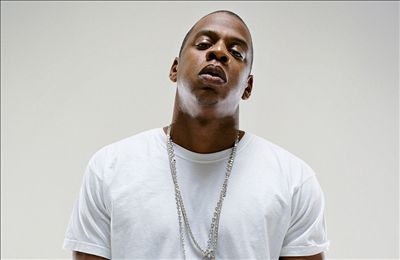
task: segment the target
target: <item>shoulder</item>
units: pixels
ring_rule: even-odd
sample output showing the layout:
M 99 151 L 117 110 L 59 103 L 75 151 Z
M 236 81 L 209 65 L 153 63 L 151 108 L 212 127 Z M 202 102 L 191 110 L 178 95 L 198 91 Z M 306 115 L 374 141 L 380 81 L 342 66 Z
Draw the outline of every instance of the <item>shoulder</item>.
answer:
M 248 133 L 251 140 L 250 141 L 248 147 L 249 154 L 252 154 L 253 156 L 257 156 L 259 160 L 267 161 L 284 176 L 287 177 L 292 187 L 300 185 L 309 179 L 315 177 L 315 173 L 308 163 L 306 163 L 303 159 L 282 147 L 264 138 L 254 134 Z
M 163 144 L 162 141 L 162 133 L 160 128 L 156 128 L 145 131 L 139 133 L 104 146 L 99 149 L 93 154 L 89 160 L 89 166 L 93 168 L 99 175 L 99 177 L 105 178 L 107 174 L 114 171 L 127 162 L 134 160 L 142 160 L 144 156 L 155 151 L 160 151 Z
M 160 138 L 160 128 L 156 128 L 145 131 L 136 134 L 114 142 L 110 144 L 104 146 L 94 153 L 94 158 L 98 158 L 102 159 L 106 156 L 117 154 L 122 154 L 128 152 L 143 151 L 143 149 L 148 149 L 152 143 L 158 143 Z

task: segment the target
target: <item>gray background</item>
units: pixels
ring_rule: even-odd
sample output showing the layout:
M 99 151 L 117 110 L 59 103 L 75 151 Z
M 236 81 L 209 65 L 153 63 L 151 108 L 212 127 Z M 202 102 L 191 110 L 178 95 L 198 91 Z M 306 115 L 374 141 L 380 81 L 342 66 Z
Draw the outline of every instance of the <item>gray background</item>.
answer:
M 1 1 L 1 171 L 1 250 L 2 258 L 69 258 L 71 253 L 62 251 L 61 246 L 74 201 L 77 197 L 86 163 L 92 154 L 104 145 L 148 129 L 167 125 L 171 117 L 175 86 L 168 79 L 169 69 L 186 32 L 195 21 L 208 12 L 220 9 L 236 11 L 248 24 L 253 36 L 255 51 L 253 96 L 241 105 L 241 128 L 261 136 L 285 148 L 303 159 L 313 167 L 325 193 L 327 205 L 326 215 L 331 246 L 327 258 L 399 258 L 398 152 L 399 18 L 399 2 L 150 2 L 7 2 Z

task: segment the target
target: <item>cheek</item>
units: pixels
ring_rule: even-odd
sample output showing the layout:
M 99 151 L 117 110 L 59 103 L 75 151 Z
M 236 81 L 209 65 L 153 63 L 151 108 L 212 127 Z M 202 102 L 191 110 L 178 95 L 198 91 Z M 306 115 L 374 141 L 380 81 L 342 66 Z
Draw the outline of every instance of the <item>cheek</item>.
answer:
M 191 72 L 196 65 L 196 59 L 191 58 L 189 55 L 186 55 L 180 58 L 180 63 L 178 69 L 178 75 L 179 73 L 181 77 Z
M 178 70 L 177 77 L 177 81 L 178 85 L 182 85 L 186 86 L 190 85 L 189 83 L 190 81 L 191 83 L 193 75 L 192 77 L 191 74 L 189 74 L 190 71 L 191 70 L 186 67 L 184 68 L 182 68 L 179 72 Z
M 234 83 L 240 86 L 247 86 L 247 79 L 249 74 L 247 70 L 241 66 L 237 66 L 232 70 L 233 74 L 232 72 Z
M 244 74 L 241 79 L 241 84 L 245 89 L 247 86 L 248 78 L 248 74 Z
M 232 94 L 239 98 L 241 98 L 245 89 L 246 89 L 248 81 L 248 76 L 247 72 L 240 72 L 240 70 L 238 70 L 236 76 L 234 80 L 236 82 L 232 82 L 236 87 L 235 92 L 234 90 Z

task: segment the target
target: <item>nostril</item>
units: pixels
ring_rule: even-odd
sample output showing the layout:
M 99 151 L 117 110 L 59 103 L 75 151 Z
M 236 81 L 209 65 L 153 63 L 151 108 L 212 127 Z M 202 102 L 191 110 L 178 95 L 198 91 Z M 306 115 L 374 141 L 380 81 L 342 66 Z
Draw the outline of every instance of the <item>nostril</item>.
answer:
M 208 55 L 208 60 L 210 60 L 217 59 L 216 54 L 213 52 L 209 52 Z
M 208 61 L 213 60 L 218 60 L 222 62 L 223 63 L 229 62 L 228 61 L 228 57 L 224 54 L 222 52 L 220 53 L 212 51 L 210 51 L 209 53 L 208 51 L 206 58 Z

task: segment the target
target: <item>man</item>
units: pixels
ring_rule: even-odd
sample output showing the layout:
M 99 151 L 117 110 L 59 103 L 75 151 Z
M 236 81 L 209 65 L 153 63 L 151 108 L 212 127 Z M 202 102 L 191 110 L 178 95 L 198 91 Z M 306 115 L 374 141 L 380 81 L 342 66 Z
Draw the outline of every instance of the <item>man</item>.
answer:
M 249 30 L 240 17 L 228 11 L 217 11 L 202 18 L 190 30 L 184 40 L 178 57 L 173 61 L 169 77 L 177 86 L 172 124 L 166 127 L 147 131 L 104 147 L 93 156 L 89 162 L 79 198 L 74 208 L 64 243 L 64 248 L 73 250 L 75 259 L 293 259 L 316 260 L 323 259 L 323 253 L 328 247 L 324 216 L 324 197 L 312 169 L 303 161 L 281 148 L 253 134 L 239 130 L 239 101 L 250 98 L 254 77 L 250 74 L 253 57 L 252 39 Z

